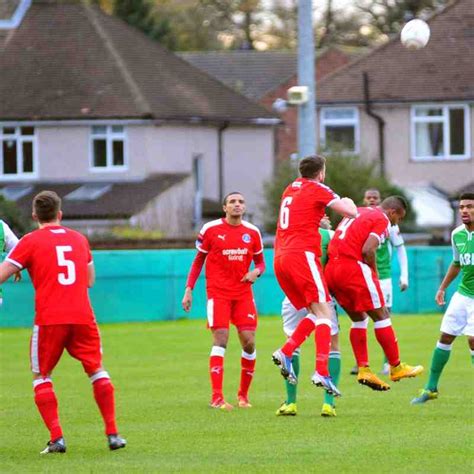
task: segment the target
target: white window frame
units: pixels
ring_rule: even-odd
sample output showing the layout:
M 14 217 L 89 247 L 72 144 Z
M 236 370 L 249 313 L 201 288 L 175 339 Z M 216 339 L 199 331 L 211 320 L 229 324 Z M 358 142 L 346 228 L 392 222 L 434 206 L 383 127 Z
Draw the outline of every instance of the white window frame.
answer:
M 322 145 L 326 146 L 326 126 L 337 127 L 341 127 L 354 126 L 354 150 L 342 150 L 342 154 L 354 155 L 360 153 L 360 128 L 359 111 L 358 107 L 346 106 L 348 107 L 322 107 L 320 110 L 320 140 Z M 354 114 L 353 118 L 331 119 L 325 118 L 325 111 L 334 111 L 335 110 L 351 110 Z
M 89 165 L 90 171 L 95 173 L 108 172 L 121 172 L 129 170 L 128 163 L 128 139 L 126 129 L 126 127 L 120 124 L 93 124 L 90 130 L 89 159 Z M 106 140 L 106 166 L 102 167 L 98 166 L 94 166 L 94 139 L 98 138 Z M 124 165 L 113 165 L 113 141 L 118 139 L 122 140 L 123 144 L 124 161 Z M 106 127 L 105 133 L 94 133 L 93 129 L 96 126 Z M 120 126 L 123 128 L 122 132 L 113 132 L 111 128 L 115 126 Z
M 410 126 L 411 142 L 411 159 L 418 162 L 429 161 L 459 161 L 471 159 L 470 111 L 469 104 L 461 103 L 444 104 L 436 103 L 431 103 L 429 104 L 413 104 L 411 108 L 411 122 Z M 416 156 L 416 123 L 443 123 L 443 135 L 444 139 L 443 148 L 443 155 L 439 156 Z M 464 125 L 465 153 L 462 155 L 452 155 L 450 151 L 451 142 L 450 144 L 449 109 L 463 109 L 465 118 Z M 442 115 L 425 117 L 416 115 L 416 111 L 422 109 L 434 109 L 432 108 L 442 109 Z
M 29 125 L 11 125 L 0 123 L 0 182 L 11 181 L 15 181 L 36 179 L 38 176 L 38 151 L 37 128 Z M 17 168 L 18 172 L 14 174 L 4 174 L 3 165 L 3 142 L 8 140 L 14 140 L 17 144 Z M 33 150 L 33 172 L 23 172 L 23 148 L 22 144 L 25 142 L 31 142 Z M 21 127 L 26 126 L 33 128 L 33 135 L 21 135 Z M 13 134 L 4 134 L 3 129 L 5 128 L 13 128 L 16 132 Z

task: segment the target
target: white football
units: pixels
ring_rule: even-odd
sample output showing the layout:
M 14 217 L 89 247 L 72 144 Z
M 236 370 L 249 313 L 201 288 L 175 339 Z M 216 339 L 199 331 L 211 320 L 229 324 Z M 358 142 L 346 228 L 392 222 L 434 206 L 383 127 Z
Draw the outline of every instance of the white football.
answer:
M 426 46 L 429 40 L 430 36 L 430 29 L 428 25 L 425 21 L 418 19 L 414 19 L 406 23 L 401 32 L 401 42 L 407 49 L 414 50 L 420 49 Z

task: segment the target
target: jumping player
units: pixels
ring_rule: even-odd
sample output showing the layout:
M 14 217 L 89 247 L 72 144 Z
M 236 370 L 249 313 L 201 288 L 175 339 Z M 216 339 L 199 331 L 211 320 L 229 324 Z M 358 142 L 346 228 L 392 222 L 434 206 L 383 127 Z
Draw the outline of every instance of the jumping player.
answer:
M 414 377 L 424 371 L 422 366 L 410 366 L 400 361 L 398 344 L 384 300 L 377 273 L 376 260 L 376 251 L 381 242 L 388 237 L 389 224 L 396 225 L 405 216 L 407 204 L 402 197 L 393 196 L 384 200 L 379 208 L 359 208 L 359 215 L 354 219 L 342 219 L 329 246 L 329 261 L 324 272 L 331 292 L 353 321 L 350 333 L 350 339 L 358 367 L 358 382 L 375 390 L 388 390 L 390 386 L 378 378 L 369 368 L 367 337 L 368 316 L 373 319 L 376 338 L 383 349 L 390 364 L 390 377 L 392 381 L 398 381 L 403 378 Z
M 442 321 L 441 328 L 441 334 L 433 353 L 430 371 L 429 380 L 418 396 L 412 400 L 411 404 L 422 404 L 428 401 L 438 398 L 438 384 L 442 372 L 449 359 L 453 343 L 457 336 L 466 335 L 470 349 L 472 365 L 474 363 L 474 192 L 461 195 L 459 205 L 459 212 L 463 224 L 453 230 L 451 237 L 453 260 L 436 294 L 435 300 L 440 306 L 445 304 L 445 291 L 461 271 L 462 276 L 456 291 L 452 297 Z
M 210 407 L 229 411 L 234 407 L 225 401 L 223 393 L 224 358 L 229 336 L 229 327 L 230 323 L 236 326 L 242 348 L 240 385 L 237 398 L 239 408 L 250 408 L 248 393 L 254 374 L 256 361 L 255 340 L 255 333 L 257 326 L 257 312 L 251 286 L 264 271 L 263 246 L 260 232 L 257 227 L 242 219 L 246 209 L 245 199 L 241 193 L 233 192 L 225 197 L 223 203 L 224 218 L 212 221 L 203 226 L 196 241 L 197 253 L 190 270 L 182 303 L 183 309 L 189 311 L 192 304 L 192 291 L 204 264 L 206 261 L 207 311 L 208 326 L 212 332 L 213 343 L 210 355 L 209 367 L 212 390 Z M 249 270 L 252 260 L 256 266 L 253 270 Z
M 119 436 L 115 418 L 114 388 L 107 373 L 103 367 L 100 335 L 89 300 L 88 289 L 94 284 L 95 272 L 88 241 L 83 235 L 60 224 L 62 218 L 61 199 L 53 191 L 44 191 L 35 196 L 33 203 L 33 218 L 40 228 L 23 237 L 0 266 L 0 284 L 19 270 L 27 269 L 35 289 L 35 321 L 31 343 L 31 367 L 33 375 L 34 399 L 42 418 L 50 433 L 50 439 L 42 454 L 67 452 L 58 412 L 58 404 L 51 376 L 65 348 L 72 357 L 80 361 L 92 384 L 95 399 L 104 420 L 109 449 L 114 450 L 125 447 L 126 441 Z
M 353 201 L 347 198 L 342 199 L 324 184 L 326 159 L 320 156 L 311 156 L 301 160 L 299 166 L 301 177 L 292 182 L 285 190 L 282 196 L 275 245 L 275 256 L 274 265 L 276 278 L 284 292 L 296 310 L 308 308 L 308 314 L 300 322 L 292 335 L 282 347 L 273 353 L 273 361 L 280 369 L 282 376 L 291 383 L 296 384 L 297 380 L 291 361 L 294 352 L 314 330 L 315 332 L 316 354 L 315 372 L 311 379 L 313 384 L 321 387 L 339 397 L 340 393 L 328 373 L 328 361 L 331 337 L 331 313 L 329 305 L 330 299 L 319 259 L 321 255 L 321 240 L 318 229 L 327 207 L 342 215 L 355 217 L 357 211 Z
M 334 301 L 330 301 L 331 315 L 331 348 L 328 361 L 329 373 L 337 388 L 341 369 L 341 354 L 339 348 L 339 331 L 338 318 Z M 286 336 L 291 337 L 299 322 L 308 315 L 308 310 L 305 308 L 298 311 L 291 303 L 289 299 L 285 297 L 282 303 L 281 313 L 283 322 L 283 329 Z M 297 399 L 297 385 L 290 384 L 286 379 L 285 384 L 287 395 L 285 402 L 279 408 L 276 413 L 277 416 L 296 416 L 297 412 L 296 397 Z M 334 233 L 331 229 L 331 224 L 328 217 L 326 216 L 321 220 L 319 232 L 321 236 L 321 245 L 322 255 L 320 260 L 323 269 L 327 262 L 327 251 L 329 243 Z M 334 396 L 324 391 L 324 401 L 321 412 L 321 416 L 326 417 L 332 417 L 336 416 L 334 400 Z M 296 349 L 293 355 L 291 362 L 296 378 L 299 374 L 300 364 L 300 349 Z

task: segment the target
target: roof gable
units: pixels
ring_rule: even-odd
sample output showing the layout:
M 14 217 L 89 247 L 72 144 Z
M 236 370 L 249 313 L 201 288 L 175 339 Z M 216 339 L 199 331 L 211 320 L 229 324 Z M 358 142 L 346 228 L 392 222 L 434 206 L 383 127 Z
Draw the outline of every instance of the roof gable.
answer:
M 318 103 L 355 103 L 364 101 L 363 86 L 363 73 L 367 72 L 369 76 L 371 100 L 375 102 L 405 102 L 451 100 L 474 100 L 474 63 L 473 59 L 474 43 L 474 11 L 471 0 L 457 0 L 429 20 L 431 35 L 430 41 L 426 47 L 417 51 L 410 51 L 403 47 L 398 36 L 369 54 L 328 76 L 319 84 L 317 92 Z
M 274 118 L 273 114 L 180 59 L 159 44 L 117 18 L 107 15 L 97 8 L 82 2 L 60 3 L 49 1 L 34 2 L 20 25 L 13 33 L 0 54 L 0 119 L 7 120 L 79 119 L 96 118 L 146 118 L 176 120 L 200 119 L 207 120 L 249 121 L 259 118 Z

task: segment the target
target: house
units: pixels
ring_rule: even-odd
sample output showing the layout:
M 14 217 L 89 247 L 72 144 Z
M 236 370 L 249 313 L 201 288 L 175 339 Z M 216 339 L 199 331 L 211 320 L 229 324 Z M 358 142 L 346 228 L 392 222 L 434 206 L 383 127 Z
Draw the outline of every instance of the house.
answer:
M 0 10 L 0 90 L 0 193 L 16 202 L 26 211 L 36 190 L 47 188 L 55 190 L 62 196 L 67 217 L 77 228 L 103 230 L 117 224 L 140 225 L 148 229 L 160 229 L 167 235 L 189 235 L 200 222 L 202 207 L 217 206 L 225 193 L 238 190 L 246 196 L 249 213 L 257 224 L 261 221 L 262 182 L 271 178 L 274 167 L 274 129 L 279 120 L 274 114 L 194 67 L 125 23 L 85 1 L 75 0 L 8 0 Z
M 317 93 L 319 142 L 329 147 L 338 147 L 342 152 L 360 154 L 364 159 L 377 161 L 383 173 L 396 183 L 415 193 L 419 190 L 427 197 L 427 186 L 444 193 L 445 198 L 474 179 L 474 10 L 472 0 L 455 0 L 428 21 L 432 33 L 428 45 L 421 50 L 409 51 L 402 46 L 398 37 L 326 77 L 319 83 Z M 441 225 L 452 225 L 446 212 L 446 222 Z
M 288 89 L 297 84 L 297 53 L 293 51 L 210 51 L 208 52 L 192 52 L 180 53 L 181 57 L 196 67 L 209 74 L 250 99 L 258 102 L 268 110 L 272 110 L 273 103 L 278 99 L 286 99 Z M 282 124 L 277 130 L 275 148 L 277 162 L 289 158 L 297 152 L 297 107 L 290 107 L 279 115 L 282 120 Z M 348 63 L 361 54 L 361 50 L 345 49 L 331 47 L 317 53 L 316 66 L 316 77 L 317 81 Z

